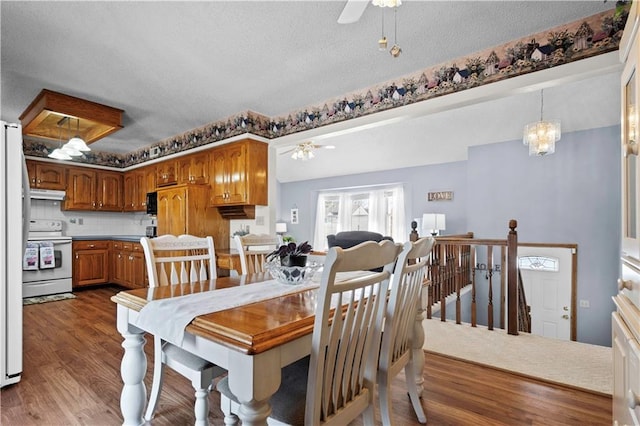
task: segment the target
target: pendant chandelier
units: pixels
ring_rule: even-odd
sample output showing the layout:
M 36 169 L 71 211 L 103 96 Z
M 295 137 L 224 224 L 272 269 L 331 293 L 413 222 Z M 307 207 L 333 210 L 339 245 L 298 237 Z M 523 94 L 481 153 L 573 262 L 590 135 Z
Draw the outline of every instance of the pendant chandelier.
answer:
M 540 120 L 529 124 L 525 125 L 523 135 L 523 144 L 529 146 L 529 156 L 542 156 L 555 153 L 555 144 L 561 137 L 561 127 L 560 120 L 543 120 L 543 111 L 544 103 L 543 90 L 541 90 L 541 97 Z
M 57 124 L 59 132 L 59 147 L 49 154 L 48 157 L 60 160 L 71 160 L 75 157 L 83 156 L 83 152 L 92 151 L 86 144 L 84 140 L 79 135 L 79 120 L 77 117 L 76 130 L 76 135 L 70 138 L 66 144 L 62 145 L 61 129 L 66 123 L 68 130 L 69 137 L 71 134 L 71 117 L 64 116 Z

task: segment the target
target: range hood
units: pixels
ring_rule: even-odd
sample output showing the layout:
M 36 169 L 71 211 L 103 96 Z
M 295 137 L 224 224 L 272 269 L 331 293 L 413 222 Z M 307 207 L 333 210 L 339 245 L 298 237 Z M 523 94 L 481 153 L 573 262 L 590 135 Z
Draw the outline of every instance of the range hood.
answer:
M 55 200 L 60 201 L 65 199 L 65 195 L 66 195 L 65 191 L 59 190 L 53 190 L 43 189 L 31 188 L 29 192 L 30 192 L 30 199 Z

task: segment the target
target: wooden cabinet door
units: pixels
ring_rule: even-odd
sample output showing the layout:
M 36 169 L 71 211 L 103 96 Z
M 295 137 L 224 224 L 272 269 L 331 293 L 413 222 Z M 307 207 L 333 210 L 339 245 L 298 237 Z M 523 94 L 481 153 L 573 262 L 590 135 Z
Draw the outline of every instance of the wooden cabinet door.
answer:
M 106 211 L 123 211 L 123 201 L 124 197 L 123 190 L 123 177 L 121 173 L 117 172 L 109 172 L 102 171 L 98 172 L 97 203 L 96 209 Z
M 44 163 L 37 163 L 36 168 L 37 184 L 37 188 L 57 190 L 66 190 L 65 167 L 56 164 Z
M 98 241 L 94 244 L 88 241 L 78 244 L 74 244 L 73 254 L 74 258 L 73 262 L 72 283 L 74 287 L 79 287 L 89 285 L 109 283 L 109 254 L 108 243 L 102 241 Z
M 126 281 L 125 268 L 127 255 L 121 249 L 117 249 L 113 251 L 112 262 L 112 277 L 111 281 L 116 284 L 125 285 Z
M 129 262 L 130 266 L 129 282 L 130 288 L 143 288 L 147 286 L 146 281 L 146 270 L 144 254 L 143 252 L 135 251 L 130 252 Z
M 236 144 L 226 150 L 225 155 L 225 160 L 227 164 L 228 176 L 227 195 L 226 204 L 242 204 L 247 202 L 247 186 L 246 149 L 246 144 Z
M 176 188 L 172 189 L 165 189 L 158 191 L 158 203 L 157 226 L 158 235 L 163 235 L 167 234 L 180 235 L 186 233 L 186 190 L 183 188 Z
M 210 196 L 211 205 L 217 206 L 226 204 L 228 181 L 230 175 L 227 167 L 227 163 L 225 157 L 225 150 L 221 149 L 215 149 L 210 152 L 211 191 Z
M 152 192 L 156 191 L 156 166 L 149 166 L 144 168 L 143 168 L 144 182 L 143 186 L 144 190 L 142 195 L 141 193 L 141 201 L 143 201 L 143 205 L 146 209 L 146 193 Z
M 65 167 L 57 164 L 27 160 L 26 163 L 29 177 L 30 187 L 43 189 L 66 190 L 66 171 Z
M 139 201 L 138 192 L 138 177 L 140 176 L 140 172 L 136 171 L 125 172 L 123 180 L 124 184 L 123 191 L 124 189 L 124 203 L 123 207 L 124 211 L 137 211 L 140 207 L 138 205 Z
M 159 187 L 164 186 L 175 185 L 177 182 L 178 173 L 177 175 L 177 164 L 176 160 L 166 160 L 156 165 L 156 185 Z
M 207 184 L 209 181 L 209 170 L 208 155 L 205 153 L 197 153 L 178 159 L 178 184 Z
M 68 170 L 68 185 L 64 205 L 66 210 L 94 210 L 96 205 L 96 182 L 97 174 L 94 170 L 87 168 L 73 168 Z

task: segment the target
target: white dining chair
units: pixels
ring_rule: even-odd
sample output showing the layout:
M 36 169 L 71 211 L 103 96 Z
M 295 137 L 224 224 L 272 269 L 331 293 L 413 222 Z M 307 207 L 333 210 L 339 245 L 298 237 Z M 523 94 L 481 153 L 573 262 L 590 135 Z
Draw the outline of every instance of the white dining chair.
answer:
M 393 426 L 391 399 L 392 395 L 391 382 L 402 369 L 404 369 L 408 389 L 413 408 L 420 423 L 426 423 L 426 418 L 419 396 L 415 378 L 419 372 L 416 368 L 413 356 L 413 329 L 415 325 L 424 281 L 431 251 L 436 240 L 429 236 L 413 242 L 406 242 L 399 256 L 394 269 L 389 298 L 386 308 L 377 378 L 382 423 L 386 426 Z
M 363 414 L 365 425 L 374 425 L 375 385 L 381 328 L 390 277 L 401 246 L 388 241 L 376 242 L 369 241 L 349 249 L 331 248 L 327 253 L 318 294 L 317 308 L 313 330 L 311 355 L 283 368 L 281 385 L 270 401 L 272 409 L 268 424 L 313 425 L 344 425 Z M 221 406 L 225 416 L 225 425 L 237 424 L 238 401 L 229 388 L 228 379 L 223 377 L 216 386 L 221 393 Z M 382 266 L 382 271 L 345 279 L 336 280 L 336 273 L 369 270 Z
M 254 234 L 248 234 L 243 236 L 238 235 L 234 236 L 235 245 L 240 257 L 241 271 L 243 275 L 254 273 L 264 272 L 264 265 L 268 254 L 272 252 L 280 246 L 278 237 L 265 234 L 260 235 Z
M 202 238 L 189 235 L 165 235 L 155 238 L 140 238 L 144 253 L 150 287 L 192 283 L 217 278 L 214 242 L 211 236 Z M 150 421 L 155 413 L 162 387 L 164 365 L 169 367 L 190 380 L 195 390 L 194 412 L 196 425 L 207 425 L 209 408 L 208 395 L 214 378 L 224 373 L 225 370 L 170 343 L 154 335 L 154 369 L 152 386 L 144 420 Z

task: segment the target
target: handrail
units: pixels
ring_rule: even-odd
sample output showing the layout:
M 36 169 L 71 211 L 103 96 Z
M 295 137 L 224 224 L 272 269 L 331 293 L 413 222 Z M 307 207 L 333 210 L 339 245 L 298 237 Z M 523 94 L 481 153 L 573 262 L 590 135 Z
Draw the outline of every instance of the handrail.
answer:
M 487 324 L 489 331 L 494 328 L 493 302 L 494 283 L 493 278 L 494 272 L 500 271 L 494 265 L 494 248 L 500 247 L 500 265 L 507 266 L 500 274 L 500 328 L 507 328 L 509 334 L 518 335 L 518 277 L 516 220 L 510 220 L 507 239 L 476 239 L 472 233 L 448 236 L 437 236 L 430 262 L 427 279 L 431 281 L 428 290 L 427 318 L 431 318 L 433 304 L 440 301 L 440 321 L 446 321 L 446 297 L 456 296 L 456 323 L 461 324 L 461 289 L 471 284 L 471 327 L 477 327 L 476 282 L 476 271 L 481 270 L 485 271 L 488 282 Z M 477 262 L 479 249 L 485 246 L 486 266 L 481 268 Z M 414 241 L 419 238 L 413 221 L 410 240 Z M 508 308 L 505 327 L 505 294 Z

